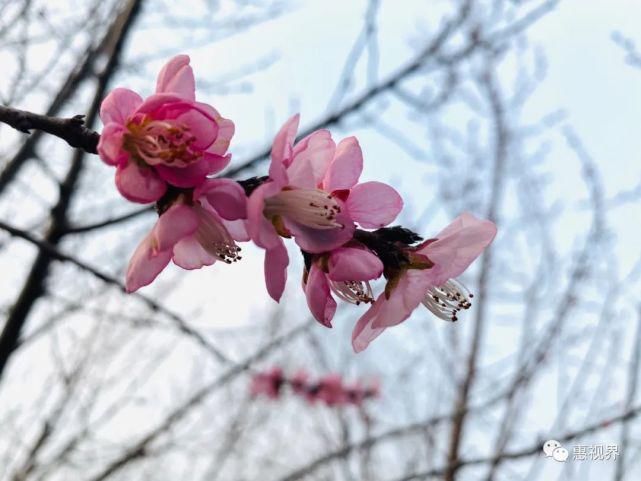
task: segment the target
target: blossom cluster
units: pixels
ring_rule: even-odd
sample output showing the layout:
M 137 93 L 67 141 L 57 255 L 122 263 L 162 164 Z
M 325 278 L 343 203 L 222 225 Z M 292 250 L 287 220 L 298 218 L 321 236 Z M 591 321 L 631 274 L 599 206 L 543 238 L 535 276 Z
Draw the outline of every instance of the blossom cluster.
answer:
M 358 140 L 352 136 L 335 143 L 329 130 L 318 130 L 297 141 L 298 114 L 288 120 L 274 138 L 268 175 L 239 181 L 216 176 L 231 162 L 227 151 L 234 133 L 234 124 L 211 106 L 196 100 L 194 75 L 187 55 L 173 57 L 158 74 L 155 94 L 143 100 L 137 93 L 120 87 L 112 91 L 102 103 L 100 115 L 105 125 L 97 148 L 103 161 L 116 168 L 116 187 L 125 198 L 136 203 L 154 203 L 159 216 L 157 222 L 135 250 L 127 270 L 126 287 L 129 293 L 151 283 L 170 262 L 184 269 L 196 269 L 219 262 L 230 264 L 241 259 L 239 242 L 251 241 L 265 251 L 264 270 L 267 293 L 278 302 L 285 288 L 289 258 L 284 239 L 292 238 L 301 250 L 305 263 L 301 284 L 313 317 L 329 328 L 337 308 L 336 298 L 355 305 L 370 305 L 356 325 L 352 339 L 354 350 L 361 351 L 386 328 L 404 322 L 421 303 L 441 319 L 456 321 L 459 311 L 470 308 L 472 296 L 456 279 L 492 241 L 497 231 L 494 224 L 464 212 L 433 238 L 424 241 L 418 234 L 399 226 L 389 227 L 404 206 L 401 197 L 393 187 L 377 181 L 359 182 L 363 167 L 363 155 Z M 385 288 L 376 298 L 371 282 L 384 276 Z
M 363 382 L 346 383 L 340 374 L 328 374 L 314 381 L 310 379 L 310 374 L 303 370 L 298 371 L 288 378 L 280 367 L 275 367 L 267 371 L 255 374 L 252 378 L 250 386 L 250 393 L 252 397 L 264 396 L 270 399 L 276 399 L 281 396 L 285 388 L 289 387 L 294 394 L 300 396 L 309 404 L 322 403 L 328 406 L 361 405 L 365 400 L 380 397 L 380 388 L 378 382 L 361 383 Z

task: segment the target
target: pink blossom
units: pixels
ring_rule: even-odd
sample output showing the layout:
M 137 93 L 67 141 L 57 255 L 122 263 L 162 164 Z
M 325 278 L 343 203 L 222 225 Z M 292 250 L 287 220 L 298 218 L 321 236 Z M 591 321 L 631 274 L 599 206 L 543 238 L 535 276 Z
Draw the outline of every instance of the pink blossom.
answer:
M 348 396 L 344 388 L 342 378 L 339 374 L 329 374 L 320 379 L 318 385 L 318 390 L 315 397 L 329 406 L 340 406 L 348 403 L 349 401 Z
M 313 256 L 309 270 L 304 272 L 303 281 L 303 286 L 309 308 L 316 320 L 327 327 L 332 327 L 331 322 L 337 306 L 332 294 L 343 300 L 352 304 L 368 303 L 373 301 L 371 286 L 368 281 L 380 277 L 384 267 L 380 259 L 366 248 L 357 244 L 349 244 L 321 255 Z
M 413 259 L 433 264 L 432 268 L 404 268 L 388 281 L 388 286 L 356 324 L 352 337 L 353 348 L 357 352 L 364 350 L 371 342 L 387 328 L 398 324 L 406 320 L 417 306 L 422 303 L 440 318 L 455 321 L 459 310 L 469 308 L 471 295 L 462 285 L 453 279 L 462 274 L 493 240 L 496 234 L 496 227 L 493 222 L 479 219 L 468 213 L 463 213 L 441 232 L 436 237 L 408 250 Z
M 379 397 L 379 389 L 378 382 L 365 384 L 358 382 L 352 385 L 345 384 L 340 374 L 329 374 L 316 381 L 310 381 L 310 375 L 304 370 L 300 370 L 290 377 L 286 376 L 281 368 L 275 367 L 266 372 L 256 374 L 251 378 L 250 393 L 252 397 L 264 395 L 271 399 L 277 399 L 282 394 L 284 386 L 289 386 L 294 394 L 300 396 L 310 404 L 321 402 L 329 406 L 361 405 L 364 400 Z
M 310 377 L 306 370 L 299 370 L 291 377 L 290 382 L 292 389 L 295 394 L 302 395 L 307 395 L 308 393 L 307 385 Z
M 281 368 L 276 367 L 267 372 L 255 374 L 252 378 L 250 389 L 250 393 L 252 397 L 256 397 L 262 395 L 266 396 L 271 399 L 275 399 L 279 397 L 281 389 L 285 382 L 285 379 Z
M 237 183 L 228 179 L 209 179 L 190 194 L 182 193 L 160 216 L 154 227 L 138 246 L 129 263 L 126 278 L 126 290 L 132 292 L 151 283 L 167 265 L 171 259 L 177 265 L 185 269 L 197 269 L 218 261 L 229 263 L 240 260 L 239 249 L 235 241 L 249 240 L 245 227 L 246 207 L 246 198 L 242 187 Z
M 208 175 L 218 173 L 229 163 L 230 157 L 225 155 L 234 131 L 234 123 L 222 117 L 213 107 L 195 100 L 195 83 L 189 57 L 185 55 L 178 55 L 167 62 L 159 73 L 155 94 L 144 100 L 135 92 L 122 88 L 114 89 L 102 102 L 100 116 L 105 125 L 97 148 L 103 162 L 116 167 L 116 185 L 123 196 L 132 202 L 147 203 L 158 201 L 167 192 L 167 184 L 181 188 L 192 188 L 201 184 Z
M 357 223 L 366 228 L 382 227 L 394 219 L 402 207 L 402 200 L 394 189 L 380 182 L 357 183 L 363 167 L 363 157 L 358 141 L 353 137 L 346 138 L 336 145 L 327 130 L 316 131 L 294 144 L 300 116 L 296 115 L 287 121 L 276 136 L 272 147 L 269 180 L 252 192 L 248 204 L 249 233 L 255 243 L 266 250 L 265 265 L 265 274 L 268 293 L 278 302 L 285 286 L 288 257 L 281 237 L 293 236 L 300 248 L 309 253 L 320 253 L 330 251 L 344 244 L 351 239 Z

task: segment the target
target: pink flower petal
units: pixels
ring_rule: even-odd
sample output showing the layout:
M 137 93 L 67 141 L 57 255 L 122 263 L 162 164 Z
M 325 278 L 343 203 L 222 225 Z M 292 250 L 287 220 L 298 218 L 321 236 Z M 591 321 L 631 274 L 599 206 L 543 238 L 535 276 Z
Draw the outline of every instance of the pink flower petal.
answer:
M 129 116 L 133 114 L 136 109 L 143 103 L 142 98 L 136 93 L 128 89 L 122 88 L 116 88 L 108 94 L 101 104 L 100 111 L 100 118 L 105 125 L 113 122 L 124 126 Z
M 228 166 L 231 160 L 231 154 L 223 156 L 217 154 L 211 153 L 209 150 L 203 153 L 203 160 L 208 163 L 209 175 L 213 175 L 218 173 L 222 170 Z
M 146 285 L 150 284 L 167 265 L 171 258 L 171 251 L 165 251 L 153 253 L 151 243 L 152 234 L 151 233 L 143 239 L 136 249 L 128 265 L 126 277 L 126 292 L 131 293 Z
M 164 120 L 177 127 L 187 129 L 186 135 L 193 136 L 193 143 L 190 145 L 197 150 L 204 150 L 210 147 L 216 139 L 219 130 L 217 122 L 208 112 L 212 109 L 203 108 L 206 104 L 190 102 L 180 99 L 168 100 L 161 96 L 158 103 L 147 113 L 157 120 Z M 139 113 L 144 108 L 149 110 L 152 97 L 159 97 L 164 94 L 153 96 L 146 100 L 139 110 Z
M 243 219 L 234 220 L 232 221 L 221 219 L 223 224 L 231 236 L 235 241 L 241 242 L 245 242 L 251 240 L 248 232 L 247 225 L 247 221 Z
M 384 301 L 385 302 L 383 293 L 357 322 L 352 334 L 352 346 L 355 352 L 357 353 L 361 352 L 367 348 L 371 342 L 383 332 L 386 328 L 375 328 L 373 325 L 373 320 L 377 317 L 377 312 Z
M 323 188 L 328 191 L 351 189 L 357 182 L 362 172 L 363 166 L 363 155 L 358 140 L 354 137 L 349 137 L 344 139 L 338 144 L 334 158 L 329 166 L 323 182 Z
M 156 93 L 171 93 L 176 94 L 188 100 L 195 100 L 195 82 L 192 68 L 189 64 L 190 60 L 189 56 L 185 55 L 177 55 L 168 61 L 163 67 L 158 75 L 156 89 Z
M 319 187 L 331 161 L 332 161 L 336 147 L 328 130 L 320 130 L 311 134 L 301 141 L 294 147 L 292 160 L 287 169 L 289 184 L 296 187 L 313 189 Z
M 344 226 L 333 229 L 317 229 L 303 225 L 288 218 L 284 218 L 284 222 L 287 229 L 291 232 L 300 248 L 311 253 L 318 253 L 327 252 L 341 246 L 351 239 L 355 230 L 355 226 L 347 214 L 342 213 L 337 216 L 336 220 Z
M 327 327 L 332 328 L 331 321 L 335 313 L 337 305 L 331 295 L 328 281 L 325 274 L 316 264 L 312 264 L 307 280 L 305 288 L 305 294 L 309 308 L 312 314 L 317 321 Z
M 218 131 L 216 139 L 213 144 L 208 147 L 207 151 L 221 156 L 225 154 L 229 146 L 231 140 L 235 132 L 235 126 L 232 121 L 221 116 L 219 112 L 212 106 L 201 102 L 196 102 L 195 104 L 198 108 L 206 113 L 210 117 L 215 120 L 218 127 Z
M 386 184 L 379 182 L 367 182 L 357 185 L 352 189 L 346 202 L 349 213 L 353 220 L 359 224 L 364 228 L 379 228 L 387 225 L 394 220 L 402 208 L 403 204 L 402 199 L 395 189 Z
M 359 320 L 353 332 L 352 339 L 352 344 L 355 351 L 359 352 L 365 349 L 373 339 L 377 337 L 387 328 L 405 321 L 422 301 L 427 294 L 428 289 L 434 285 L 428 270 L 408 270 L 402 276 L 397 286 L 393 289 L 389 299 L 387 299 L 384 292 Z
M 208 266 L 214 264 L 216 260 L 215 257 L 208 253 L 192 234 L 180 240 L 173 248 L 173 262 L 180 267 L 187 270 L 198 269 L 204 266 Z
M 384 267 L 380 259 L 374 254 L 367 249 L 354 247 L 340 247 L 331 252 L 329 258 L 329 273 L 328 275 L 331 280 L 339 282 L 344 281 L 362 281 L 376 279 L 382 275 Z
M 274 248 L 283 243 L 271 222 L 263 215 L 264 205 L 264 199 L 273 195 L 280 190 L 278 186 L 275 182 L 267 182 L 256 188 L 247 201 L 247 213 L 248 223 L 247 221 L 248 232 L 252 240 L 260 247 L 267 249 Z
M 219 155 L 224 155 L 229 147 L 230 143 L 235 131 L 234 123 L 230 120 L 221 117 L 217 120 L 218 124 L 218 132 L 216 140 L 208 148 L 208 152 Z
M 411 315 L 412 311 L 418 307 L 425 298 L 429 288 L 435 285 L 429 269 L 423 270 L 410 269 L 404 273 L 396 286 L 391 293 L 389 299 L 386 299 L 377 312 L 377 316 L 373 321 L 375 327 L 388 327 L 399 324 L 404 321 Z
M 271 161 L 269 169 L 268 174 L 273 183 L 281 188 L 287 186 L 289 182 L 288 179 L 287 172 L 284 165 L 282 163 Z
M 162 164 L 158 164 L 153 167 L 164 181 L 177 187 L 187 188 L 200 186 L 208 176 L 221 170 L 229 163 L 230 157 L 223 157 L 205 152 L 201 160 L 192 163 L 184 167 L 174 167 Z
M 210 148 L 216 140 L 219 131 L 219 127 L 215 119 L 213 118 L 204 110 L 195 106 L 189 106 L 192 107 L 175 117 L 177 123 L 189 129 L 189 134 L 193 135 L 195 139 L 192 145 L 195 149 L 204 150 Z
M 436 264 L 434 268 L 430 269 L 435 285 L 441 285 L 449 279 L 461 275 L 468 267 L 483 251 L 493 240 L 497 231 L 496 226 L 493 222 L 486 220 L 481 220 L 468 213 L 463 213 L 436 236 L 437 240 L 418 250 L 418 252 L 425 255 Z
M 203 198 L 213 207 L 222 218 L 229 220 L 241 219 L 247 217 L 247 199 L 244 191 L 238 182 L 228 179 L 221 178 L 219 179 L 208 179 L 194 191 L 194 198 L 198 199 Z
M 289 261 L 287 250 L 281 239 L 279 237 L 280 243 L 276 246 L 266 250 L 264 264 L 264 270 L 267 290 L 270 296 L 277 302 L 279 302 L 285 287 L 287 276 L 287 268 Z
M 286 122 L 277 134 L 274 140 L 271 153 L 271 160 L 268 174 L 272 181 L 276 182 L 279 186 L 283 187 L 288 184 L 288 178 L 286 170 L 286 162 L 291 161 L 292 151 L 292 145 L 296 135 L 299 121 L 299 116 L 297 113 Z
M 167 104 L 190 105 L 184 99 L 177 95 L 172 93 L 157 93 L 146 98 L 142 104 L 136 109 L 136 114 L 142 114 L 147 115 L 155 119 L 160 118 L 165 119 L 167 114 L 163 112 L 163 116 L 158 117 L 155 115 L 161 108 Z M 172 111 L 175 115 L 175 111 Z
M 99 156 L 106 164 L 114 166 L 126 162 L 128 156 L 127 152 L 122 149 L 123 135 L 125 131 L 121 124 L 111 122 L 105 126 L 101 133 L 99 142 L 97 148 Z
M 117 168 L 115 179 L 117 188 L 124 197 L 132 202 L 143 203 L 149 203 L 157 201 L 163 196 L 166 191 L 167 187 L 166 183 L 160 178 L 152 168 L 144 167 L 140 167 L 134 162 L 131 161 L 126 164 L 120 164 Z
M 271 154 L 272 163 L 276 162 L 281 164 L 285 162 L 285 160 L 291 160 L 292 154 L 292 148 L 298 128 L 300 117 L 298 113 L 286 121 L 274 138 Z
M 287 177 L 286 184 L 302 188 L 315 188 L 313 168 L 311 164 L 307 162 L 302 162 L 285 170 Z M 270 177 L 272 177 L 272 170 L 276 171 L 276 178 L 282 178 L 282 174 L 281 170 L 278 166 L 274 166 L 274 168 L 270 170 Z
M 183 204 L 174 204 L 165 212 L 160 216 L 152 232 L 152 250 L 157 251 L 169 250 L 183 238 L 189 236 L 195 232 L 199 225 L 199 218 L 192 208 Z

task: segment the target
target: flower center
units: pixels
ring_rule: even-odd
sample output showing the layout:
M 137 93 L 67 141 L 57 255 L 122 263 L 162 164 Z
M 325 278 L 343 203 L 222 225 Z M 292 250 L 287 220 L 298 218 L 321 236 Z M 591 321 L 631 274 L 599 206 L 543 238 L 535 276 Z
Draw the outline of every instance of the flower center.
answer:
M 277 216 L 283 216 L 306 226 L 317 229 L 332 229 L 343 226 L 335 220 L 341 209 L 337 202 L 331 195 L 324 191 L 319 189 L 291 189 L 289 190 L 283 190 L 276 195 L 266 199 L 265 202 L 264 215 L 269 218 Z
M 331 291 L 337 295 L 341 299 L 347 302 L 357 305 L 361 303 L 370 303 L 374 300 L 371 287 L 368 281 L 352 281 L 338 282 L 330 280 L 329 283 Z
M 149 165 L 166 164 L 181 167 L 191 163 L 201 158 L 203 153 L 193 148 L 193 144 L 197 137 L 190 134 L 188 128 L 180 125 L 176 125 L 166 121 L 156 120 L 143 120 L 142 123 L 129 122 L 124 137 L 123 147 L 135 157 L 140 158 Z
M 241 250 L 222 223 L 208 211 L 198 204 L 193 207 L 200 219 L 199 226 L 195 234 L 196 238 L 200 244 L 206 251 L 217 259 L 228 264 L 239 261 L 243 258 L 239 255 Z
M 458 320 L 457 314 L 461 310 L 468 310 L 471 306 L 471 299 L 474 296 L 468 291 L 466 287 L 454 279 L 451 279 L 441 286 L 430 288 L 425 298 L 422 302 L 424 306 L 434 314 L 441 319 L 454 322 Z

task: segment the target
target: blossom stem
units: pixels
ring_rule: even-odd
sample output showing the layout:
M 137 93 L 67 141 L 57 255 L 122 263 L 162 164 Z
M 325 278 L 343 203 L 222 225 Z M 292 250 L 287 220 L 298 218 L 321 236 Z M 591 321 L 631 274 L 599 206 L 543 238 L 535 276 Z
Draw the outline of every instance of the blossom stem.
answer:
M 40 130 L 63 139 L 73 147 L 79 148 L 88 153 L 96 154 L 100 136 L 98 132 L 86 127 L 83 114 L 67 118 L 48 116 L 0 105 L 0 121 L 24 133 L 29 133 L 33 130 Z M 402 247 L 421 241 L 421 237 L 410 230 L 399 226 L 394 226 L 371 231 L 356 229 L 354 239 L 367 247 L 377 255 L 386 266 L 400 267 L 409 263 Z M 270 178 L 267 176 L 255 176 L 237 181 L 248 196 L 257 188 Z M 182 193 L 190 194 L 191 189 L 183 189 L 173 188 L 157 204 L 156 210 L 161 214 L 176 196 Z M 127 219 L 148 212 L 141 209 L 132 216 L 126 216 Z M 97 221 L 96 228 L 100 227 L 105 223 Z M 81 228 L 78 230 L 83 232 L 88 229 Z

